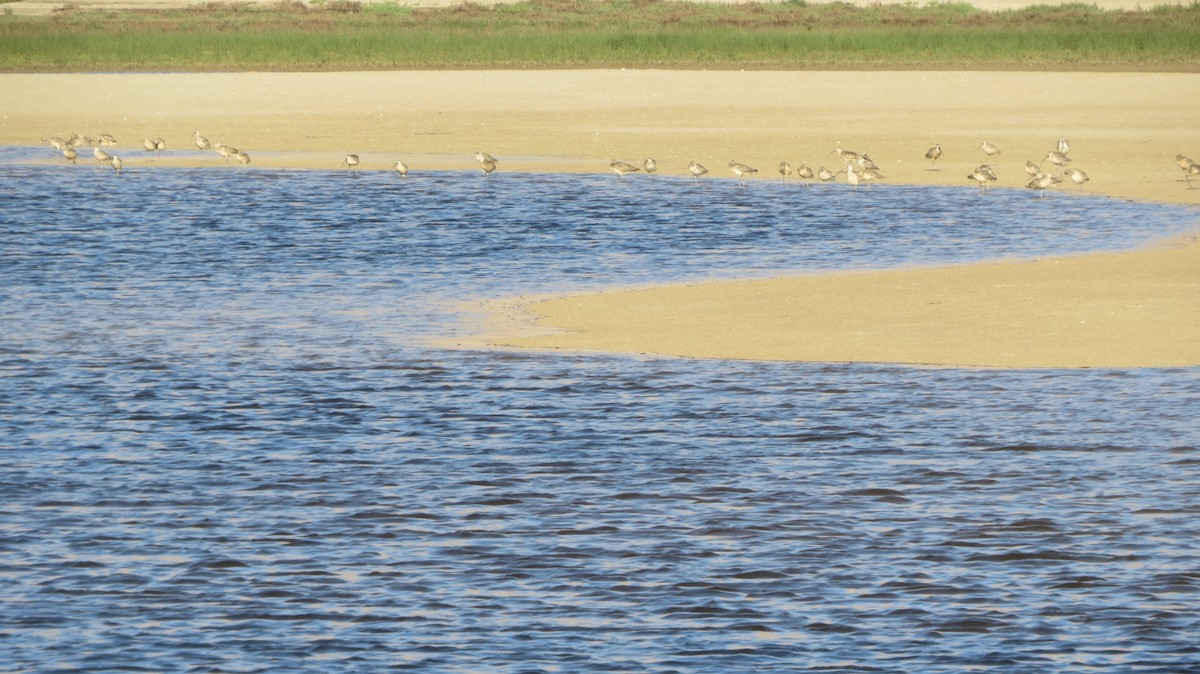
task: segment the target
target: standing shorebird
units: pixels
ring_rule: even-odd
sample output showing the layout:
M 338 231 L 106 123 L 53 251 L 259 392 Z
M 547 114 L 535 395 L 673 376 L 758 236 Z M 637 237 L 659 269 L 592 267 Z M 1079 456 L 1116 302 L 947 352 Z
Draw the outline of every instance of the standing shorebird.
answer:
M 933 171 L 940 170 L 936 168 L 936 161 L 944 154 L 940 144 L 936 144 L 924 153 L 926 158 L 931 160 L 931 165 L 928 170 Z
M 490 175 L 495 170 L 499 160 L 487 153 L 477 150 L 474 156 L 476 160 L 480 163 L 485 175 Z
M 654 174 L 657 170 L 657 165 L 655 159 L 652 158 L 648 158 L 643 161 L 643 170 L 648 174 Z
M 93 155 L 97 162 L 103 164 L 111 163 L 112 155 L 103 150 L 98 146 L 93 147 Z
M 211 145 L 208 139 L 200 134 L 200 133 L 197 129 L 193 134 L 193 142 L 199 150 L 206 150 L 211 149 Z
M 997 180 L 997 176 L 989 165 L 984 164 L 979 166 L 971 173 L 965 177 L 975 180 L 978 184 L 981 192 L 988 192 L 989 183 Z
M 846 149 L 837 146 L 833 152 L 836 152 L 843 161 L 848 162 L 856 160 L 860 155 L 858 152 Z
M 797 168 L 796 173 L 799 178 L 806 181 L 814 178 L 814 172 L 807 164 L 802 162 L 800 166 Z
M 1056 148 L 1057 151 L 1064 154 L 1069 153 L 1070 149 L 1070 144 L 1066 138 L 1061 138 L 1057 141 Z
M 241 168 L 244 169 L 251 161 L 249 156 L 246 152 L 242 151 L 238 151 L 234 156 L 238 161 L 241 165 Z
M 98 143 L 102 146 L 108 147 L 115 146 L 118 144 L 114 136 L 110 134 L 106 133 L 101 133 L 97 139 Z
M 62 153 L 65 159 L 66 159 L 71 163 L 75 165 L 77 156 L 77 151 L 74 147 L 68 146 L 62 149 Z
M 42 138 L 42 140 L 50 144 L 55 149 L 60 151 L 69 146 L 69 142 L 59 137 Z
M 780 174 L 783 181 L 786 182 L 788 176 L 792 175 L 793 171 L 793 167 L 790 163 L 786 161 L 781 161 L 778 166 L 778 170 Z
M 402 160 L 397 160 L 393 166 L 393 170 L 400 175 L 401 178 L 405 178 L 408 174 L 409 168 Z
M 348 171 L 358 172 L 356 168 L 360 162 L 358 155 L 354 154 L 347 154 L 339 166 L 339 168 L 344 165 Z
M 698 177 L 708 173 L 708 169 L 694 160 L 690 160 L 688 167 L 689 171 L 693 176 L 694 182 L 698 182 Z
M 1025 172 L 1031 177 L 1038 175 L 1041 171 L 1040 166 L 1036 164 L 1031 161 L 1027 160 L 1024 168 Z
M 1184 172 L 1185 180 L 1187 181 L 1189 189 L 1194 189 L 1191 183 L 1191 177 L 1200 176 L 1200 164 L 1192 163 Z
M 1088 175 L 1083 171 L 1077 168 L 1069 168 L 1064 171 L 1064 175 L 1070 179 L 1081 188 L 1085 182 L 1089 181 Z
M 639 167 L 626 162 L 615 160 L 610 161 L 610 169 L 620 177 L 624 177 L 625 175 L 639 171 Z
M 1192 159 L 1180 153 L 1176 155 L 1175 160 L 1180 169 L 1186 173 L 1192 165 L 1197 164 Z
M 736 161 L 731 159 L 728 163 L 729 169 L 739 178 L 740 184 L 745 184 L 745 175 L 756 173 L 758 169 Z
M 119 174 L 121 173 L 123 166 L 123 162 L 120 157 L 116 155 L 112 155 L 109 163 L 115 171 Z
M 1048 153 L 1046 157 L 1050 162 L 1058 166 L 1065 166 L 1071 162 L 1071 159 L 1063 152 L 1055 150 Z
M 818 170 L 817 175 L 822 182 L 830 182 L 834 180 L 840 171 L 837 173 L 832 172 L 822 165 Z
M 161 153 L 165 148 L 165 141 L 161 138 L 154 139 L 144 138 L 142 144 L 144 150 L 148 152 L 155 152 L 157 157 L 161 157 Z
M 847 183 L 856 189 L 858 188 L 861 178 L 860 174 L 853 163 L 848 164 L 846 169 Z
M 1026 183 L 1026 187 L 1039 190 L 1039 198 L 1043 197 L 1046 190 L 1054 185 L 1062 182 L 1062 179 L 1057 176 L 1049 174 L 1040 173 L 1033 177 Z
M 234 157 L 240 152 L 237 148 L 218 143 L 213 146 L 217 154 L 218 154 L 224 158 L 226 163 L 228 162 L 229 158 Z
M 980 144 L 980 148 L 988 157 L 993 156 L 1002 152 L 997 146 L 985 140 Z

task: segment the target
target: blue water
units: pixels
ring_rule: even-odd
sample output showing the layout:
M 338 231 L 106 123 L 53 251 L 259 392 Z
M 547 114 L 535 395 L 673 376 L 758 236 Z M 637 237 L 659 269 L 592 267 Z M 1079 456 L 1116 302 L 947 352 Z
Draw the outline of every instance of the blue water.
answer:
M 438 349 L 429 340 L 470 330 L 463 300 L 648 282 L 1116 249 L 1195 228 L 1197 211 L 1070 194 L 879 186 L 863 189 L 651 177 L 414 173 L 406 181 L 381 173 L 204 169 L 112 170 L 14 163 L 0 179 L 0 672 L 380 672 L 1180 672 L 1200 670 L 1200 369 L 1007 371 L 841 364 L 788 364 Z

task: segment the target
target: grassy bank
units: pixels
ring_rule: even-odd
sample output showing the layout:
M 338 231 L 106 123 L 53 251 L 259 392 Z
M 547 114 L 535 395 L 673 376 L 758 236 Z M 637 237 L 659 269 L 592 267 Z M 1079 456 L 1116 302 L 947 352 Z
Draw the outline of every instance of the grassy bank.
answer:
M 162 70 L 249 70 L 614 67 L 844 69 L 880 68 L 979 69 L 1200 70 L 1200 3 L 1161 6 L 1139 11 L 1104 11 L 1090 5 L 1041 6 L 990 13 L 959 3 L 858 7 L 847 4 L 706 4 L 656 0 L 530 0 L 517 4 L 486 7 L 469 3 L 447 8 L 421 8 L 339 1 L 310 6 L 294 3 L 271 5 L 204 4 L 178 10 L 103 12 L 66 11 L 42 18 L 0 14 L 0 70 L 8 72 Z

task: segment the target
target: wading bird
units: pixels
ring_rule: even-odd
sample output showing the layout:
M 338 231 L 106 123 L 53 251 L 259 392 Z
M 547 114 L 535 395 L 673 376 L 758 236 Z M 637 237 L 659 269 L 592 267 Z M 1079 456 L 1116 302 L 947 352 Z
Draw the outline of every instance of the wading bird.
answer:
M 101 133 L 97 139 L 100 145 L 108 147 L 117 145 L 117 141 L 113 135 L 106 133 Z
M 755 173 L 759 170 L 734 160 L 729 160 L 728 165 L 729 169 L 739 178 L 740 184 L 745 184 L 745 175 Z
M 1036 164 L 1031 161 L 1027 160 L 1024 168 L 1025 172 L 1031 177 L 1038 175 L 1041 171 L 1040 166 Z
M 112 155 L 109 163 L 116 172 L 120 174 L 123 167 L 123 162 L 120 157 L 116 155 Z
M 936 161 L 944 154 L 940 144 L 936 144 L 924 153 L 926 158 L 931 160 L 931 167 L 927 170 L 938 170 L 936 167 Z
M 62 149 L 62 154 L 70 163 L 75 164 L 77 156 L 77 150 L 73 147 L 67 146 Z
M 234 157 L 239 153 L 238 149 L 234 147 L 225 145 L 218 143 L 213 146 L 216 152 L 225 159 L 226 163 L 228 162 L 229 158 Z
M 975 180 L 977 182 L 981 192 L 987 192 L 990 182 L 997 181 L 997 176 L 988 164 L 978 166 L 972 173 L 965 176 L 969 179 Z
M 1002 152 L 997 146 L 985 140 L 980 144 L 980 148 L 988 157 L 993 156 Z
M 485 175 L 489 175 L 496 169 L 498 160 L 485 155 L 481 162 L 481 167 Z
M 818 170 L 817 175 L 819 179 L 824 182 L 832 182 L 841 171 L 836 173 L 832 172 L 822 165 Z
M 786 161 L 781 161 L 778 166 L 778 170 L 782 178 L 785 183 L 788 176 L 792 175 L 793 171 L 793 167 L 790 163 Z
M 409 168 L 402 160 L 397 160 L 393 167 L 394 171 L 399 174 L 401 178 L 405 178 L 408 174 Z
M 1069 153 L 1070 149 L 1070 144 L 1066 138 L 1060 138 L 1057 142 L 1056 146 L 1056 150 L 1064 154 Z
M 1080 169 L 1076 168 L 1069 168 L 1064 171 L 1064 175 L 1071 180 L 1081 188 L 1085 182 L 1089 181 L 1088 175 Z
M 243 151 L 239 151 L 234 155 L 238 161 L 241 165 L 243 170 L 251 161 L 249 155 Z
M 206 150 L 211 149 L 211 145 L 208 139 L 200 134 L 200 133 L 197 129 L 193 134 L 193 142 L 199 150 Z
M 111 163 L 112 156 L 98 146 L 97 146 L 93 148 L 93 155 L 97 162 L 102 164 Z
M 648 158 L 643 161 L 643 167 L 644 171 L 648 174 L 654 174 L 657 170 L 657 166 L 656 161 L 652 158 Z
M 347 154 L 339 166 L 345 166 L 348 171 L 352 170 L 357 172 L 356 168 L 360 162 L 358 155 L 354 154 Z
M 698 177 L 708 173 L 708 169 L 694 160 L 690 160 L 688 167 L 689 171 L 693 176 L 694 182 L 698 182 Z
M 610 161 L 610 169 L 620 177 L 624 177 L 625 175 L 639 171 L 640 168 L 632 164 L 626 162 L 615 160 Z
M 1185 180 L 1187 181 L 1189 189 L 1194 189 L 1191 183 L 1191 178 L 1193 177 L 1200 176 L 1200 164 L 1192 163 L 1184 172 Z
M 802 163 L 796 171 L 798 177 L 803 180 L 810 180 L 814 178 L 814 171 L 804 163 Z
M 1065 166 L 1071 162 L 1071 159 L 1064 153 L 1056 150 L 1048 153 L 1046 157 L 1050 162 L 1058 166 Z
M 1026 183 L 1026 187 L 1039 190 L 1039 198 L 1043 197 L 1046 190 L 1050 188 L 1054 185 L 1062 182 L 1062 179 L 1054 175 L 1041 173 L 1032 178 Z

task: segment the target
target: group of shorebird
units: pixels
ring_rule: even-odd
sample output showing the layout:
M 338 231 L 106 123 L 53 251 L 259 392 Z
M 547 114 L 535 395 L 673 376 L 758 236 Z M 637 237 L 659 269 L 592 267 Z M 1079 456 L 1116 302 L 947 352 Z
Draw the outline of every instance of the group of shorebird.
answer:
M 784 182 L 793 175 L 804 181 L 835 182 L 840 175 L 845 175 L 847 184 L 855 187 L 884 179 L 880 169 L 867 153 L 836 147 L 829 155 L 837 154 L 846 166 L 836 172 L 820 165 L 815 171 L 802 161 L 797 167 L 786 161 L 780 161 L 776 169 Z M 1086 172 L 1071 166 L 1070 144 L 1066 138 L 1060 138 L 1052 149 L 1042 159 L 1040 164 L 1026 159 L 1024 169 L 1027 175 L 1025 186 L 1044 195 L 1046 190 L 1068 179 L 1080 187 L 1090 179 Z M 72 163 L 76 162 L 79 147 L 92 146 L 94 159 L 102 165 L 107 164 L 120 173 L 124 164 L 121 157 L 104 149 L 118 145 L 112 134 L 103 133 L 93 138 L 76 133 L 67 138 L 53 137 L 43 139 L 62 153 L 63 157 Z M 197 130 L 191 136 L 196 148 L 203 151 L 212 150 L 227 160 L 234 158 L 244 167 L 250 163 L 249 154 L 232 146 L 211 142 Z M 658 163 L 652 157 L 636 162 L 612 160 L 608 168 L 620 177 L 641 171 L 651 175 L 658 171 Z M 990 184 L 999 179 L 991 163 L 983 163 L 966 175 L 967 179 L 975 181 L 981 192 L 987 192 Z M 1175 158 L 1191 190 L 1191 178 L 1200 176 L 1200 164 L 1179 153 Z M 741 184 L 759 169 L 731 159 L 727 166 Z M 477 151 L 474 156 L 484 174 L 489 175 L 496 170 L 499 160 L 485 152 Z M 163 138 L 147 138 L 142 141 L 142 149 L 160 156 L 167 146 Z M 924 154 L 931 162 L 928 170 L 938 171 L 937 163 L 944 153 L 941 144 L 936 144 Z M 686 168 L 696 182 L 709 172 L 707 167 L 692 159 Z M 978 147 L 987 158 L 1002 154 L 1000 148 L 985 139 Z M 349 171 L 356 171 L 360 161 L 358 154 L 346 154 L 340 166 Z M 409 174 L 409 166 L 402 160 L 398 160 L 390 167 L 403 178 Z M 1047 162 L 1062 169 L 1061 175 L 1043 171 L 1042 165 Z

